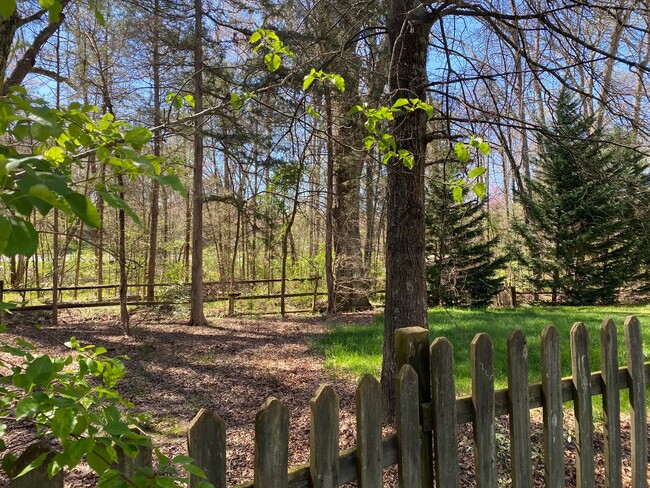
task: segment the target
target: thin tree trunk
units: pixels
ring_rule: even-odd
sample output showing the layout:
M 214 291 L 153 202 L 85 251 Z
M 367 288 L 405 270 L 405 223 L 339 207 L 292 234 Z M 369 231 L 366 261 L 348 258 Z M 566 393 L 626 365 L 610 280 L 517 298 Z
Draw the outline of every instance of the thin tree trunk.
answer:
M 129 314 L 127 305 L 128 287 L 128 279 L 126 265 L 126 237 L 125 232 L 126 220 L 125 211 L 119 208 L 118 215 L 118 228 L 119 236 L 118 247 L 119 277 L 120 283 L 119 290 L 120 312 L 120 318 L 123 329 L 126 336 L 131 336 Z M 118 184 L 120 187 L 120 199 L 125 200 L 124 185 L 124 178 L 121 172 L 118 176 Z
M 192 255 L 191 278 L 190 326 L 203 326 L 208 324 L 204 314 L 203 301 L 203 221 L 202 217 L 203 197 L 203 127 L 204 119 L 201 115 L 195 118 L 193 183 L 192 228 Z M 202 0 L 195 0 L 194 4 L 195 10 L 195 37 L 194 55 L 195 113 L 200 114 L 203 110 L 203 48 L 202 37 L 203 33 L 202 22 Z
M 328 93 L 326 93 L 327 141 L 327 170 L 326 193 L 326 210 L 325 217 L 326 221 L 325 242 L 325 268 L 328 300 L 327 303 L 327 313 L 332 314 L 336 313 L 336 301 L 333 264 L 333 202 L 334 190 L 333 186 L 334 176 L 333 141 L 333 116 L 330 98 Z
M 159 210 L 158 206 L 160 186 L 157 180 L 153 179 L 152 184 L 150 211 L 149 245 L 147 279 L 147 284 L 146 301 L 153 302 L 155 293 L 156 263 L 158 232 Z M 160 94 L 160 63 L 159 42 L 160 20 L 160 7 L 159 0 L 155 0 L 154 4 L 153 55 L 153 86 L 154 108 L 154 127 L 158 127 L 161 125 Z M 162 154 L 162 148 L 161 133 L 159 129 L 154 132 L 154 155 L 159 158 Z

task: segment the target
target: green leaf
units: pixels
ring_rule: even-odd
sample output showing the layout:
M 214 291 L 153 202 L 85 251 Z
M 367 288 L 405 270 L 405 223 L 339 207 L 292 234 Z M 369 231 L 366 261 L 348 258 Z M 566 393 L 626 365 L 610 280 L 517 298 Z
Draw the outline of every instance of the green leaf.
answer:
M 393 104 L 391 108 L 394 109 L 399 109 L 410 104 L 410 102 L 408 99 L 404 98 L 400 98 Z
M 309 105 L 307 108 L 307 114 L 308 114 L 315 118 L 320 118 L 321 116 L 321 114 L 315 110 L 313 106 Z
M 480 143 L 478 148 L 485 156 L 489 156 L 490 150 L 489 145 L 488 143 L 483 141 L 483 142 Z
M 11 231 L 11 225 L 8 219 L 1 215 L 0 216 L 0 254 L 5 255 L 5 249 L 9 240 L 10 235 Z
M 45 385 L 52 377 L 54 373 L 61 369 L 54 364 L 49 356 L 45 355 L 36 358 L 28 365 L 25 371 L 25 377 L 31 384 L 38 385 Z
M 476 167 L 478 168 L 474 168 L 469 174 L 468 177 L 471 179 L 478 177 L 482 175 L 488 170 L 484 167 Z
M 347 114 L 350 116 L 354 115 L 358 113 L 363 112 L 364 108 L 360 105 L 355 105 L 357 106 L 354 106 L 349 110 Z
M 303 91 L 307 91 L 307 90 L 315 80 L 315 78 L 313 74 L 309 74 L 304 77 L 302 89 Z M 314 71 L 312 68 L 312 72 Z
M 232 92 L 230 95 L 230 104 L 232 109 L 236 111 L 240 109 L 243 105 L 243 102 L 240 96 L 236 93 Z
M 363 141 L 364 145 L 367 150 L 370 150 L 373 146 L 375 144 L 376 140 L 374 136 L 368 136 L 363 139 Z
M 170 175 L 154 175 L 154 177 L 161 185 L 170 187 L 171 188 L 186 198 L 188 194 L 187 189 L 183 185 L 177 175 L 168 174 Z
M 26 396 L 17 403 L 15 413 L 17 421 L 18 420 L 29 418 L 31 418 L 38 413 L 41 409 L 41 403 L 37 401 L 34 397 L 30 396 Z
M 14 12 L 16 8 L 16 0 L 0 0 L 0 15 L 6 19 L 8 19 Z
M 110 207 L 124 210 L 135 223 L 141 226 L 143 226 L 139 218 L 133 211 L 130 207 L 123 199 L 116 195 L 108 192 L 104 190 L 98 190 L 98 194 Z
M 281 65 L 281 59 L 279 55 L 275 53 L 267 53 L 264 57 L 265 63 L 270 72 L 274 72 L 278 70 Z
M 151 139 L 153 135 L 151 131 L 143 127 L 135 127 L 124 133 L 124 140 L 137 150 L 141 150 Z
M 73 192 L 64 197 L 74 213 L 88 226 L 94 228 L 99 228 L 100 224 L 100 217 L 98 211 L 89 198 L 79 193 Z
M 344 78 L 339 75 L 334 75 L 333 82 L 338 91 L 343 92 L 345 92 L 345 82 Z
M 60 21 L 60 14 L 62 10 L 62 6 L 58 0 L 39 0 L 39 5 L 48 11 L 48 17 L 50 22 L 55 22 L 55 23 Z
M 250 38 L 249 41 L 251 44 L 255 44 L 259 42 L 262 38 L 262 34 L 259 29 L 253 33 Z
M 473 190 L 479 199 L 481 199 L 485 196 L 486 192 L 485 184 L 483 183 L 478 183 L 473 186 Z
M 9 231 L 6 235 L 6 241 L 1 251 L 4 256 L 11 257 L 18 255 L 22 255 L 28 257 L 33 255 L 37 248 L 38 244 L 38 234 L 31 223 L 19 217 L 11 216 L 3 220 L 9 223 Z M 4 226 L 0 222 L 0 227 Z M 0 244 L 2 240 L 0 237 Z
M 454 150 L 456 155 L 460 162 L 465 163 L 468 161 L 470 156 L 465 144 L 461 142 L 458 142 L 455 146 Z
M 57 409 L 52 419 L 50 425 L 54 435 L 61 439 L 67 439 L 73 430 L 76 423 L 76 415 L 72 410 L 65 408 Z
M 457 186 L 453 188 L 453 197 L 455 201 L 461 203 L 463 200 L 463 190 L 461 186 Z

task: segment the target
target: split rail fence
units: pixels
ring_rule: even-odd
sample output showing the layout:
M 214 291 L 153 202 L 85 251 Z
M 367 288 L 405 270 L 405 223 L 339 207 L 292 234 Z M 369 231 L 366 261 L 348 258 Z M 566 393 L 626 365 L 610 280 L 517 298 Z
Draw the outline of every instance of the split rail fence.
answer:
M 565 402 L 573 402 L 576 452 L 576 487 L 593 488 L 596 482 L 592 396 L 602 397 L 604 439 L 605 487 L 622 487 L 622 457 L 619 390 L 630 390 L 631 486 L 637 488 L 648 487 L 648 420 L 646 408 L 646 387 L 650 382 L 650 362 L 645 362 L 640 324 L 635 317 L 628 317 L 624 327 L 628 365 L 619 369 L 616 327 L 611 320 L 603 322 L 600 332 L 600 372 L 591 373 L 588 332 L 583 323 L 575 323 L 570 334 L 572 377 L 561 378 L 559 333 L 553 326 L 546 327 L 541 336 L 542 383 L 529 385 L 526 339 L 521 331 L 512 331 L 507 343 L 507 362 L 508 388 L 495 391 L 492 342 L 487 334 L 477 334 L 471 345 L 472 395 L 456 399 L 452 345 L 446 338 L 437 338 L 429 345 L 429 330 L 413 327 L 398 330 L 395 336 L 398 367 L 396 433 L 382 438 L 380 385 L 372 376 L 364 376 L 356 391 L 357 447 L 339 453 L 339 404 L 337 395 L 330 386 L 322 386 L 311 400 L 310 464 L 288 469 L 289 412 L 278 400 L 270 397 L 256 414 L 254 480 L 243 487 L 272 488 L 332 488 L 357 480 L 363 488 L 381 488 L 383 468 L 397 464 L 400 488 L 415 488 L 460 488 L 457 425 L 473 423 L 475 476 L 478 488 L 497 486 L 495 417 L 507 414 L 509 418 L 511 472 L 513 488 L 533 486 L 531 455 L 530 409 L 542 407 L 545 487 L 565 487 L 565 472 L 563 419 Z M 213 411 L 201 410 L 190 424 L 188 431 L 188 453 L 217 488 L 226 487 L 226 425 Z M 152 465 L 150 451 L 129 462 Z M 190 486 L 197 486 L 201 479 L 190 476 Z M 48 486 L 38 477 L 40 488 Z
M 277 289 L 282 279 L 270 279 L 227 281 L 212 281 L 203 283 L 205 303 L 227 302 L 227 315 L 234 315 L 236 311 L 236 303 L 251 300 L 280 300 L 281 313 L 303 313 L 316 311 L 318 297 L 328 295 L 319 290 L 320 276 L 287 278 L 285 291 Z M 72 309 L 120 306 L 119 295 L 120 284 L 102 284 L 100 285 L 62 286 L 56 288 L 56 309 Z M 126 293 L 128 306 L 152 306 L 189 304 L 190 283 L 154 283 L 152 284 L 128 284 Z M 12 300 L 20 303 L 12 310 L 24 311 L 52 310 L 55 292 L 53 288 L 28 287 L 20 288 L 7 288 L 5 283 L 0 279 L 0 302 Z M 289 308 L 288 304 L 282 305 L 288 299 L 309 300 L 309 309 L 301 309 Z M 87 293 L 95 292 L 96 300 L 76 300 L 78 292 Z M 157 298 L 151 301 L 144 299 L 149 288 L 155 289 Z M 41 297 L 47 297 L 48 303 L 42 304 Z M 37 299 L 35 305 L 33 298 L 34 294 Z M 64 292 L 72 296 L 63 296 Z M 256 315 L 262 314 L 255 310 Z

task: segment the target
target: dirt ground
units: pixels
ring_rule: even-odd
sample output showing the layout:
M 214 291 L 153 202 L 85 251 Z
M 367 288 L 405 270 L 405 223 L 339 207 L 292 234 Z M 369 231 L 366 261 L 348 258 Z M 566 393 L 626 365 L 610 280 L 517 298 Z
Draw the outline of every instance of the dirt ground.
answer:
M 212 409 L 223 418 L 228 428 L 227 441 L 228 487 L 252 480 L 254 421 L 256 411 L 270 395 L 279 399 L 290 411 L 290 466 L 306 463 L 309 457 L 309 400 L 321 384 L 331 384 L 340 396 L 340 450 L 355 445 L 354 399 L 355 379 L 323 368 L 323 358 L 314 350 L 313 340 L 336 322 L 367 324 L 373 323 L 375 314 L 370 312 L 325 319 L 317 317 L 261 318 L 220 318 L 208 316 L 211 327 L 185 327 L 183 314 L 138 311 L 132 317 L 134 337 L 124 337 L 114 318 L 107 315 L 82 316 L 71 312 L 62 312 L 59 327 L 36 330 L 28 324 L 39 319 L 27 316 L 11 323 L 6 334 L 24 337 L 38 345 L 41 352 L 55 355 L 65 353 L 64 342 L 74 335 L 82 343 L 89 343 L 106 347 L 111 355 L 126 356 L 127 375 L 118 387 L 122 395 L 135 404 L 137 410 L 151 414 L 152 420 L 148 431 L 157 446 L 168 456 L 186 454 L 185 428 L 200 408 Z M 475 486 L 470 425 L 459 428 L 461 487 Z M 501 418 L 497 429 L 498 465 L 502 487 L 511 485 L 506 418 Z M 543 486 L 543 457 L 541 445 L 541 424 L 533 422 L 535 486 Z M 13 425 L 5 436 L 9 450 L 19 454 L 30 440 L 30 432 L 20 425 Z M 575 447 L 571 439 L 571 417 L 566 419 L 567 434 L 565 447 L 567 486 L 575 486 Z M 89 469 L 82 466 L 66 476 L 66 487 L 94 487 L 95 479 Z M 629 423 L 623 421 L 624 486 L 629 486 Z M 385 487 L 397 486 L 396 470 L 392 468 L 385 472 Z M 597 486 L 603 486 L 603 455 L 597 455 Z M 602 448 L 602 431 L 596 428 L 596 448 Z M 8 480 L 0 478 L 0 486 L 6 486 Z

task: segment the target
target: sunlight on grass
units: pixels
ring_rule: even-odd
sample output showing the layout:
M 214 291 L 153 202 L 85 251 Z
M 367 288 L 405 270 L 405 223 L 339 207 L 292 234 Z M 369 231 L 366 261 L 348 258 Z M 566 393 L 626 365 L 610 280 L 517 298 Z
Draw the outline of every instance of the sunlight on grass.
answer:
M 429 310 L 429 327 L 431 340 L 443 335 L 454 345 L 455 368 L 458 394 L 469 394 L 471 388 L 470 365 L 470 344 L 476 333 L 485 332 L 491 337 L 494 349 L 495 388 L 505 388 L 507 384 L 506 361 L 506 345 L 508 336 L 513 329 L 521 329 L 527 338 L 530 382 L 535 383 L 541 381 L 540 346 L 540 336 L 545 326 L 550 324 L 556 327 L 560 335 L 563 377 L 570 375 L 570 330 L 573 324 L 579 321 L 585 323 L 589 332 L 591 354 L 590 358 L 592 371 L 600 370 L 600 348 L 599 329 L 604 319 L 612 318 L 617 326 L 618 338 L 619 360 L 622 366 L 626 362 L 623 323 L 627 315 L 636 315 L 641 322 L 646 360 L 650 357 L 650 306 L 619 306 L 595 307 L 525 307 L 514 309 L 467 310 L 434 308 Z M 379 317 L 373 325 L 349 325 L 335 326 L 318 342 L 317 346 L 326 359 L 326 367 L 349 372 L 359 376 L 368 373 L 379 376 L 381 368 L 381 357 L 383 333 L 383 317 Z

